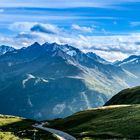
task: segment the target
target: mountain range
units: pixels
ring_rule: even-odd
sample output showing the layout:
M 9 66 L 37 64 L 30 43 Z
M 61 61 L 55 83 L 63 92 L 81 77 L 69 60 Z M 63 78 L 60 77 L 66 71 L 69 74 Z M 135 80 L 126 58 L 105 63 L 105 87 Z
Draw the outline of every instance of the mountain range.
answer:
M 78 111 L 101 106 L 116 93 L 122 89 L 126 88 L 133 85 L 138 85 L 140 81 L 140 75 L 138 74 L 140 61 L 136 61 L 137 63 L 133 63 L 129 60 L 127 61 L 131 63 L 124 63 L 123 61 L 113 64 L 110 63 L 94 53 L 85 53 L 80 50 L 79 49 L 69 45 L 61 45 L 54 43 L 46 43 L 42 45 L 36 42 L 30 46 L 26 48 L 16 49 L 9 47 L 5 46 L 5 48 L 1 47 L 0 48 L 0 92 L 0 114 L 9 114 L 20 116 L 37 120 L 52 119 L 60 117 L 64 117 L 72 114 Z M 133 61 L 135 59 L 132 57 Z M 10 48 L 5 50 L 6 48 Z
M 136 83 L 139 83 L 140 75 L 140 55 L 133 55 L 127 58 L 122 61 L 119 61 L 114 65 L 119 66 L 120 66 L 124 69 L 130 72 L 136 76 L 136 77 L 135 81 L 133 78 L 130 84 L 134 85 L 132 86 L 138 85 L 140 85 Z

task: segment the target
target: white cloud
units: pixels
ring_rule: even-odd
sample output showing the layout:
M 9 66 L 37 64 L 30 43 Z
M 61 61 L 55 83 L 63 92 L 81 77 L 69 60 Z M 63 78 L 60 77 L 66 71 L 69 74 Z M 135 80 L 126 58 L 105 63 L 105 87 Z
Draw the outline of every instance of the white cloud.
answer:
M 107 51 L 103 51 L 93 50 L 94 52 L 103 58 L 112 62 L 117 60 L 121 60 L 127 58 L 128 56 L 129 55 L 121 52 L 119 52 Z
M 15 31 L 19 31 L 23 32 L 26 31 L 30 31 L 31 28 L 36 24 L 38 23 L 34 22 L 16 22 L 12 24 L 9 26 L 9 28 L 10 30 Z
M 15 31 L 28 32 L 30 31 L 35 32 L 50 33 L 55 34 L 59 33 L 63 31 L 64 33 L 64 31 L 57 26 L 52 24 L 46 24 L 35 22 L 16 22 L 12 24 L 9 26 L 9 28 L 10 30 Z
M 60 8 L 75 7 L 105 7 L 109 5 L 104 2 L 100 2 L 96 0 L 94 2 L 89 0 L 76 0 L 78 1 L 73 0 L 69 1 L 70 0 L 55 0 L 51 1 L 39 0 L 41 1 L 35 0 L 25 0 L 21 2 L 18 0 L 13 0 L 12 2 L 9 0 L 1 0 L 1 7 L 39 7 L 54 8 Z M 110 3 L 109 4 L 110 6 Z
M 19 34 L 15 37 L 5 37 L 1 35 L 0 38 L 0 44 L 11 45 L 17 47 L 15 48 L 20 48 L 26 46 L 28 46 L 36 41 L 42 44 L 46 42 L 52 43 L 55 42 L 59 44 L 68 44 L 76 47 L 86 52 L 91 51 L 95 52 L 96 53 L 102 57 L 110 61 L 120 60 L 125 58 L 128 56 L 133 54 L 140 55 L 140 34 L 138 33 L 130 34 L 126 35 L 102 36 L 91 36 L 79 34 L 75 29 L 75 33 L 73 34 L 62 29 L 55 25 L 47 24 L 43 24 L 46 29 L 50 29 L 52 31 L 57 33 L 51 33 L 51 34 L 47 32 L 39 32 L 31 31 L 30 29 L 36 25 L 36 23 L 27 23 L 26 22 L 24 26 L 20 26 L 25 23 L 19 24 L 16 23 L 14 27 L 11 28 L 15 30 L 18 26 L 19 30 Z M 25 30 L 22 33 L 21 30 Z
M 32 22 L 42 22 L 55 21 L 59 22 L 57 21 L 65 22 L 63 21 L 74 20 L 96 20 L 101 19 L 110 20 L 114 20 L 121 19 L 121 17 L 117 17 L 105 16 L 89 16 L 73 15 L 67 15 L 64 13 L 61 15 L 56 14 L 58 13 L 52 14 L 54 13 L 49 13 L 45 15 L 43 14 L 39 14 L 33 15 L 30 13 L 26 14 L 25 12 L 25 14 L 21 14 L 19 10 L 19 14 L 16 14 L 17 10 L 15 13 L 9 13 L 11 14 L 7 13 L 3 12 L 4 13 L 0 13 L 0 22 L 20 22 L 27 21 L 31 23 Z
M 55 25 L 51 24 L 43 24 L 37 23 L 39 24 L 35 24 L 31 29 L 31 31 L 38 32 L 46 33 L 51 34 L 57 34 L 63 31 L 61 30 L 63 29 L 61 29 Z
M 73 24 L 72 27 L 72 29 L 83 32 L 87 32 L 91 33 L 93 30 L 93 28 L 89 27 L 80 26 L 76 24 Z

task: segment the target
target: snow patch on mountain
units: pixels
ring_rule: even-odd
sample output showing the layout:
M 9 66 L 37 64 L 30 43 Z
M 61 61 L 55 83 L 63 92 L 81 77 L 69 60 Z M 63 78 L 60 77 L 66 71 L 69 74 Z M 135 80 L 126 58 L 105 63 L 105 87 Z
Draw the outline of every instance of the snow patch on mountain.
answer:
M 43 78 L 41 78 L 42 81 L 46 83 L 50 82 L 49 81 Z
M 134 64 L 139 62 L 138 59 L 138 58 L 134 58 L 128 61 L 125 61 L 118 65 L 121 66 L 129 63 L 133 63 Z
M 36 85 L 41 82 L 48 83 L 49 81 L 43 78 L 39 78 L 39 77 L 35 80 L 34 85 Z
M 32 79 L 36 79 L 34 78 L 36 77 L 31 74 L 27 74 L 27 78 L 22 81 L 23 88 L 27 87 L 26 86 L 26 82 L 27 82 Z
M 31 101 L 30 97 L 28 97 L 28 101 L 27 102 L 30 107 L 33 107 L 33 105 Z
M 27 78 L 22 81 L 23 88 L 27 87 L 26 86 L 26 84 L 29 80 L 34 79 L 34 86 L 35 86 L 39 83 L 41 82 L 46 83 L 50 82 L 46 79 L 38 77 L 35 77 L 35 76 L 31 74 L 27 74 Z
M 75 56 L 77 54 L 75 50 L 69 50 L 71 51 L 67 51 L 66 53 L 71 56 Z
M 0 47 L 0 55 L 6 54 L 8 52 L 14 51 L 15 49 L 11 47 L 3 45 L 1 46 Z

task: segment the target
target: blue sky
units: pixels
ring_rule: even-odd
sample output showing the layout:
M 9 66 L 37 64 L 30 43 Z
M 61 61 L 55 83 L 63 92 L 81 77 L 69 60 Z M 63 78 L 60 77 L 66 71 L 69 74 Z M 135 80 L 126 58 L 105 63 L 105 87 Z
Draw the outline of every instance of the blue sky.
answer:
M 25 1 L 17 0 L 0 0 L 0 44 L 12 45 L 17 48 L 19 48 L 23 46 L 27 46 L 35 41 L 42 43 L 46 41 L 51 42 L 55 41 L 55 42 L 63 44 L 68 44 L 73 45 L 85 51 L 92 51 L 111 61 L 118 59 L 122 59 L 132 54 L 140 54 L 139 50 L 140 48 L 139 44 L 140 28 L 140 0 L 69 0 L 23 0 Z

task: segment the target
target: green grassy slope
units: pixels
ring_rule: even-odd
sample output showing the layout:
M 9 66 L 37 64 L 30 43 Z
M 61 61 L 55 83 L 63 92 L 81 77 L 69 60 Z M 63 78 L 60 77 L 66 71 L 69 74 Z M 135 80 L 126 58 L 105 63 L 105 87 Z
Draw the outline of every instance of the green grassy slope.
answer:
M 50 126 L 51 127 L 65 131 L 79 139 L 83 139 L 87 137 L 91 138 L 92 139 L 97 138 L 101 139 L 102 138 L 134 138 L 138 139 L 140 136 L 140 105 L 136 105 L 128 106 L 123 105 L 121 106 L 111 106 L 94 109 L 80 112 L 73 115 L 64 119 L 61 119 L 53 122 Z
M 31 120 L 24 119 L 17 117 L 8 116 L 0 115 L 0 140 L 22 140 L 20 139 L 25 140 L 33 140 L 35 136 L 36 140 L 56 140 L 56 138 L 52 136 L 52 134 L 39 130 L 33 128 L 32 125 L 35 124 L 35 121 L 31 121 Z
M 140 104 L 140 86 L 132 88 L 129 88 L 124 90 L 120 92 L 111 98 L 105 105 L 109 105 L 124 104 Z

